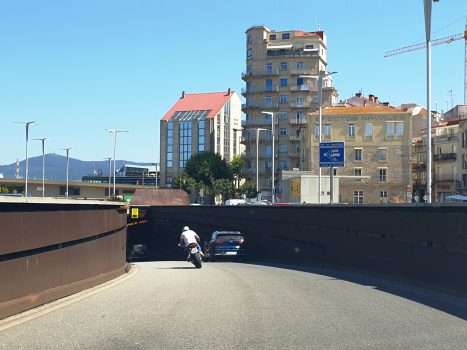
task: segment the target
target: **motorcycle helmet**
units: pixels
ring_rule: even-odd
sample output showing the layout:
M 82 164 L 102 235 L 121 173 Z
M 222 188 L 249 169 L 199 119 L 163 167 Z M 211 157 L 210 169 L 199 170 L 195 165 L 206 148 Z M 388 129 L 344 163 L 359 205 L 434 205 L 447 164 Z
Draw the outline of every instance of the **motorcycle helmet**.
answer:
M 189 229 L 188 225 L 187 227 L 186 225 L 183 229 L 183 231 L 188 231 Z

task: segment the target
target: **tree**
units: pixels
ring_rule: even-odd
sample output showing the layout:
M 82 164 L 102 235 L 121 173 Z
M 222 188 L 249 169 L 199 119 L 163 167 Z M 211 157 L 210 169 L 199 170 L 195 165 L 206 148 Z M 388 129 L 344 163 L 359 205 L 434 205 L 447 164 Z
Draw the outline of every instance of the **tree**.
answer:
M 4 194 L 8 194 L 9 192 L 8 188 L 6 187 L 1 187 L 1 193 Z
M 259 193 L 260 193 L 261 189 L 259 188 L 257 188 L 256 184 L 253 182 L 245 182 L 241 187 L 240 192 L 241 190 L 241 193 L 246 195 L 247 198 L 256 198 Z
M 197 183 L 195 179 L 189 176 L 184 172 L 183 174 L 175 177 L 173 181 L 172 188 L 177 189 L 181 189 L 185 191 L 189 195 L 195 192 L 196 192 L 197 188 L 199 188 Z
M 233 187 L 231 180 L 227 179 L 213 179 L 211 176 L 212 188 L 212 193 L 214 197 L 219 194 L 222 194 L 224 199 L 228 199 L 229 194 L 232 193 Z
M 244 169 L 246 164 L 244 160 L 241 157 L 241 155 L 234 155 L 232 159 L 229 164 L 229 166 L 235 182 L 236 182 L 236 188 L 239 188 L 241 179 L 243 178 L 242 170 Z
M 232 175 L 230 167 L 226 160 L 219 155 L 208 151 L 204 151 L 195 154 L 190 157 L 186 163 L 184 172 L 190 177 L 196 180 L 197 183 L 202 182 L 212 188 L 211 176 L 214 179 L 227 179 L 232 180 Z

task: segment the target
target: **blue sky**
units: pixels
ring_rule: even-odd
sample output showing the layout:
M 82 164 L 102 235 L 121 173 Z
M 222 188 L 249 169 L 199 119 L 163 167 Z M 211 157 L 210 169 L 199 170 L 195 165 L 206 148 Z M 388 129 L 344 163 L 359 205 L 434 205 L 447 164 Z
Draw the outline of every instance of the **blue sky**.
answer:
M 129 130 L 117 136 L 117 158 L 141 162 L 159 162 L 159 126 L 161 118 L 183 93 L 225 91 L 230 87 L 239 93 L 244 84 L 240 73 L 245 70 L 245 31 L 250 25 L 264 24 L 271 29 L 316 31 L 318 21 L 328 37 L 328 70 L 339 72 L 334 77 L 334 85 L 343 100 L 364 89 L 364 95 L 373 94 L 384 102 L 415 102 L 426 106 L 426 51 L 421 50 L 384 59 L 385 52 L 425 41 L 423 1 L 350 1 L 346 0 L 294 1 L 292 6 L 283 1 L 166 1 L 54 1 L 37 1 L 0 1 L 0 116 L 1 120 L 0 165 L 6 165 L 25 158 L 25 127 L 12 122 L 36 121 L 37 125 L 31 126 L 30 139 L 47 137 L 55 140 L 46 143 L 46 153 L 54 152 L 65 155 L 64 148 L 73 148 L 69 156 L 82 160 L 98 160 L 113 156 L 113 138 L 104 129 Z M 463 103 L 464 41 L 460 40 L 449 44 L 434 46 L 432 52 L 432 102 L 438 101 L 438 111 L 445 110 L 448 91 L 452 90 L 454 105 Z M 433 4 L 432 39 L 464 32 L 467 0 L 442 1 Z M 42 155 L 41 141 L 29 141 L 29 156 Z

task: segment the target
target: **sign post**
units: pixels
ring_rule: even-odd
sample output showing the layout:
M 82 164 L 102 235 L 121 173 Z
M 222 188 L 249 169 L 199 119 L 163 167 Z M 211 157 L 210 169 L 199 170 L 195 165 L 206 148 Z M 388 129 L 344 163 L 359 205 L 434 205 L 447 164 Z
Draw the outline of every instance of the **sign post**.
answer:
M 330 167 L 330 204 L 333 204 L 333 193 L 334 195 L 333 186 L 333 167 L 344 167 L 345 163 L 345 142 L 319 142 L 319 167 Z M 321 196 L 321 192 L 319 195 Z

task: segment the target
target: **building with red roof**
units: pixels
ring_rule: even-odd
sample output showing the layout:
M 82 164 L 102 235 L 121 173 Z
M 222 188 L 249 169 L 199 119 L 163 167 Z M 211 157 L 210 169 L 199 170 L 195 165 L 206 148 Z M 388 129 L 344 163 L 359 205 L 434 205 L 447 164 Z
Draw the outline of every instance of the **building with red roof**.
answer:
M 182 91 L 182 96 L 162 118 L 160 123 L 160 168 L 161 177 L 160 181 L 161 187 L 171 187 L 174 177 L 182 174 L 187 160 L 194 154 L 198 152 L 207 151 L 220 154 L 224 159 L 231 160 L 233 156 L 241 153 L 240 147 L 241 129 L 241 102 L 239 96 L 229 89 L 223 92 L 186 94 Z

